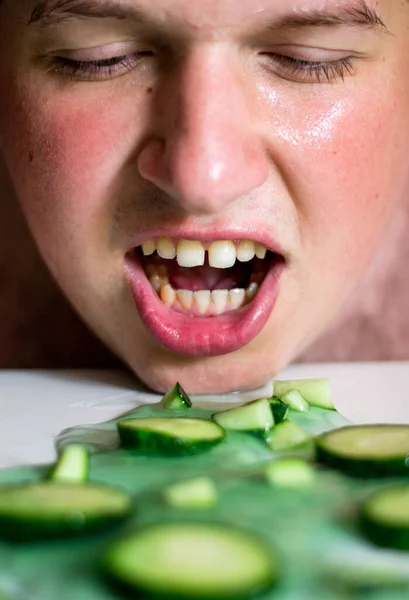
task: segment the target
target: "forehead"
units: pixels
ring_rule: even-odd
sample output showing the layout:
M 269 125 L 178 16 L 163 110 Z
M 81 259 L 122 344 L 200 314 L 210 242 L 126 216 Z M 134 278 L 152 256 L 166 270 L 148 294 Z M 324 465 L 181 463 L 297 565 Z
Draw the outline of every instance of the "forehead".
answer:
M 49 14 L 66 12 L 75 13 L 85 7 L 91 12 L 116 11 L 119 16 L 121 11 L 125 19 L 126 14 L 138 13 L 154 16 L 156 21 L 166 21 L 170 19 L 182 20 L 189 25 L 202 28 L 213 27 L 218 24 L 225 26 L 236 26 L 243 23 L 243 18 L 260 21 L 271 16 L 278 18 L 289 14 L 306 16 L 311 13 L 359 14 L 363 17 L 377 18 L 391 10 L 391 6 L 399 4 L 389 0 L 193 0 L 40 0 L 22 0 L 22 4 L 26 6 L 32 15 Z M 11 5 L 16 5 L 16 0 L 5 0 Z
M 275 39 L 270 34 L 284 31 L 285 39 L 301 39 L 300 35 L 318 34 L 318 29 L 325 25 L 349 27 L 357 25 L 363 33 L 365 27 L 382 33 L 389 32 L 396 36 L 395 54 L 400 53 L 399 47 L 409 47 L 409 37 L 407 33 L 407 22 L 402 13 L 409 17 L 409 0 L 109 0 L 0 0 L 0 26 L 4 25 L 4 34 L 13 36 L 16 28 L 23 37 L 31 29 L 40 30 L 42 25 L 54 22 L 62 23 L 68 19 L 75 19 L 75 27 L 82 25 L 103 26 L 104 31 L 116 32 L 118 27 L 130 27 L 131 33 L 137 23 L 137 33 L 169 41 L 211 41 L 232 39 L 250 41 L 265 39 Z M 331 30 L 326 29 L 327 35 L 332 36 Z M 35 24 L 34 28 L 24 25 Z

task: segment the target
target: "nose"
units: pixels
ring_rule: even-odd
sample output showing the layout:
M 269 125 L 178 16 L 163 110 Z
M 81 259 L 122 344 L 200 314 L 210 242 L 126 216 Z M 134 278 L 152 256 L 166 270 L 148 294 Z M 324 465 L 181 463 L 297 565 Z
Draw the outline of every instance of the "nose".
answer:
M 269 166 L 267 155 L 262 139 L 255 123 L 252 95 L 248 81 L 241 78 L 230 56 L 219 49 L 204 49 L 188 56 L 166 83 L 161 83 L 153 118 L 158 118 L 155 135 L 148 139 L 139 156 L 139 170 L 141 175 L 166 193 L 173 203 L 185 212 L 191 214 L 213 214 L 221 211 L 237 199 L 246 195 L 262 185 L 268 176 Z

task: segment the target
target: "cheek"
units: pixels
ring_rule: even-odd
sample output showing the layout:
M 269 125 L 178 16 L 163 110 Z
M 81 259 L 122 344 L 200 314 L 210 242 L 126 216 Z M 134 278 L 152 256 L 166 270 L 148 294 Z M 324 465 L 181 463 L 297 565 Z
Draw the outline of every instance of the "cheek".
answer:
M 391 211 L 402 195 L 406 178 L 407 150 L 406 132 L 402 131 L 403 116 L 396 112 L 396 103 L 391 98 L 378 98 L 375 104 L 371 93 L 361 91 L 352 97 L 326 104 L 320 99 L 303 104 L 299 102 L 281 109 L 276 119 L 274 134 L 278 140 L 277 145 L 280 149 L 282 174 L 297 206 L 300 219 L 300 232 L 306 247 L 313 253 L 319 253 L 327 264 L 339 259 L 340 252 L 348 259 L 346 248 L 351 248 L 350 258 L 357 266 L 370 256 Z
M 23 209 L 33 231 L 41 245 L 43 239 L 47 239 L 47 243 L 57 240 L 59 244 L 68 243 L 74 230 L 76 239 L 89 234 L 92 227 L 102 226 L 114 209 L 115 195 L 113 191 L 118 183 L 119 175 L 131 152 L 129 127 L 124 117 L 126 113 L 105 100 L 98 103 L 85 102 L 80 98 L 67 97 L 51 103 L 37 94 L 24 89 L 17 89 L 10 104 L 12 108 L 8 113 L 5 141 L 5 156 L 12 174 Z

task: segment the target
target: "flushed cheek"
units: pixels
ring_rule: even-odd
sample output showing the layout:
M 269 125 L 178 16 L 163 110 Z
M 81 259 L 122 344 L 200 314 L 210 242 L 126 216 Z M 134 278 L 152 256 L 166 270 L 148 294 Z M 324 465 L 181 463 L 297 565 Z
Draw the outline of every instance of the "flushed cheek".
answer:
M 400 137 L 396 125 L 402 121 L 393 112 L 393 103 L 380 101 L 374 105 L 373 96 L 362 93 L 355 97 L 331 103 L 328 107 L 316 106 L 312 103 L 305 107 L 291 106 L 291 119 L 281 115 L 276 122 L 283 167 L 282 171 L 297 207 L 300 218 L 300 228 L 305 248 L 314 255 L 318 253 L 330 267 L 343 256 L 342 268 L 360 270 L 372 252 L 388 214 L 401 191 L 403 167 L 403 145 L 396 144 Z M 388 105 L 392 107 L 389 115 L 384 108 Z
M 79 243 L 87 236 L 97 242 L 102 229 L 107 228 L 117 199 L 113 193 L 123 166 L 129 155 L 128 138 L 123 111 L 113 108 L 112 103 L 88 104 L 69 96 L 52 102 L 29 90 L 17 90 L 14 96 L 6 148 L 6 158 L 13 173 L 19 197 L 34 234 L 44 254 L 52 261 L 54 246 L 64 244 L 69 252 L 75 250 L 71 245 Z M 93 248 L 88 242 L 87 247 Z

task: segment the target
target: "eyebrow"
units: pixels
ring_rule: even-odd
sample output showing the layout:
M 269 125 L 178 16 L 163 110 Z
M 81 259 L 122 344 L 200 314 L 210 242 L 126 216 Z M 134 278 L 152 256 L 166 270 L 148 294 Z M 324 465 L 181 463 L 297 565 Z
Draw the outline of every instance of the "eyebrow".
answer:
M 377 11 L 369 6 L 365 0 L 358 0 L 347 6 L 339 7 L 335 10 L 327 9 L 307 11 L 285 15 L 271 26 L 270 29 L 297 29 L 309 27 L 337 27 L 341 26 L 358 27 L 362 27 L 373 30 L 389 33 L 386 25 Z
M 349 6 L 333 9 L 319 9 L 310 11 L 296 12 L 287 14 L 270 24 L 268 30 L 298 29 L 310 27 L 338 27 L 342 26 L 361 27 L 377 31 L 388 33 L 388 29 L 378 13 L 367 4 L 366 0 L 352 0 Z M 29 25 L 36 23 L 44 25 L 70 17 L 83 17 L 100 19 L 107 18 L 122 20 L 131 20 L 140 23 L 145 23 L 149 20 L 143 13 L 135 7 L 126 6 L 115 0 L 105 0 L 101 3 L 94 0 L 39 0 L 33 10 L 29 21 Z
M 100 19 L 107 18 L 122 20 L 131 20 L 141 22 L 147 21 L 146 17 L 138 9 L 125 6 L 114 0 L 106 0 L 102 3 L 96 3 L 95 0 L 40 0 L 36 5 L 30 17 L 28 24 L 39 23 L 45 25 L 55 21 L 74 16 Z

